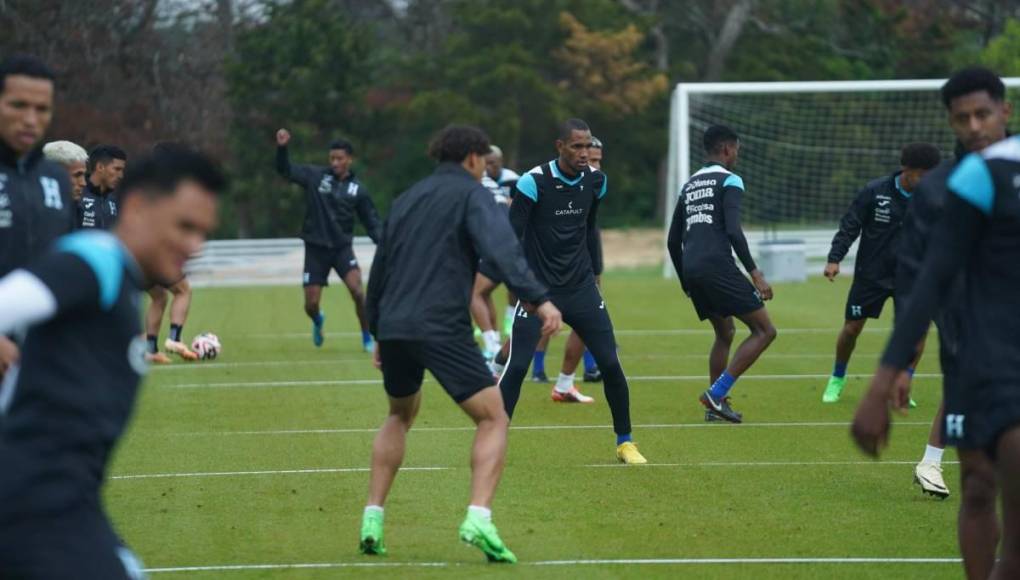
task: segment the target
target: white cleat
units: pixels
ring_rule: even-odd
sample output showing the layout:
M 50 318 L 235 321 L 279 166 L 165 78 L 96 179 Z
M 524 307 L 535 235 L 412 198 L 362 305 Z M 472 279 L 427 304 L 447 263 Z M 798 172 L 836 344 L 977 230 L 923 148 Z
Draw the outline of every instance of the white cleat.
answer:
M 915 468 L 915 483 L 921 486 L 922 492 L 945 500 L 951 494 L 945 484 L 941 465 L 928 462 L 921 462 Z

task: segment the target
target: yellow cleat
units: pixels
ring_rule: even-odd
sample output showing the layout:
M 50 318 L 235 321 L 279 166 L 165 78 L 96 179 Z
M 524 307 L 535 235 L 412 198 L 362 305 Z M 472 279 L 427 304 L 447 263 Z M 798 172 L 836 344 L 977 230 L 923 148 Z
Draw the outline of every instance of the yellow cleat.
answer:
M 165 350 L 171 353 L 176 354 L 186 361 L 195 361 L 199 359 L 198 355 L 189 349 L 184 343 L 167 339 L 164 344 Z
M 171 364 L 172 360 L 165 354 L 160 352 L 154 353 L 145 353 L 145 359 L 148 363 L 153 364 Z
M 617 456 L 619 461 L 625 464 L 645 464 L 648 462 L 645 458 L 638 450 L 637 446 L 632 442 L 628 442 L 621 443 L 617 448 Z

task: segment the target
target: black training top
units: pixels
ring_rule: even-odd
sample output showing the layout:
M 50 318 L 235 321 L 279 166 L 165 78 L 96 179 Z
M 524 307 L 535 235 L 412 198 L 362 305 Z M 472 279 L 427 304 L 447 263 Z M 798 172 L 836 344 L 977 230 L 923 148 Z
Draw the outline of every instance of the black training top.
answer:
M 378 340 L 446 340 L 472 336 L 469 305 L 479 258 L 496 269 L 501 280 L 523 301 L 537 305 L 546 300 L 546 289 L 529 269 L 519 244 L 507 242 L 513 235 L 506 216 L 485 187 L 458 164 L 444 162 L 429 176 L 395 199 L 371 268 L 366 306 L 372 332 Z
M 76 214 L 75 227 L 79 229 L 94 228 L 108 230 L 112 228 L 117 216 L 117 202 L 113 191 L 102 193 L 99 188 L 88 180 L 76 207 Z
M 741 225 L 740 212 L 740 201 L 745 190 L 742 178 L 714 161 L 692 175 L 691 179 L 682 186 L 669 231 L 667 245 L 673 263 L 682 284 L 685 279 L 707 273 L 736 268 L 732 256 L 734 251 L 748 273 L 758 268 L 751 256 Z
M 277 147 L 276 169 L 282 176 L 303 187 L 306 198 L 306 210 L 301 237 L 306 242 L 330 248 L 344 248 L 352 244 L 355 217 L 359 218 L 371 239 L 378 244 L 381 233 L 381 220 L 365 186 L 351 172 L 342 180 L 337 178 L 330 167 L 311 165 L 292 164 L 289 159 L 288 147 Z
M 961 342 L 961 375 L 971 384 L 993 381 L 1015 384 L 1020 378 L 1020 311 L 1017 307 L 1017 290 L 1020 282 L 1020 211 L 1020 138 L 1010 138 L 962 160 L 946 181 L 949 192 L 943 216 L 929 240 L 929 247 L 915 290 L 904 315 L 897 318 L 896 328 L 882 359 L 883 363 L 898 368 L 905 368 L 913 358 L 915 346 L 950 289 L 950 283 L 959 270 L 965 270 L 964 338 Z
M 28 263 L 45 252 L 53 241 L 73 229 L 74 214 L 69 177 L 65 168 L 44 159 L 40 147 L 20 158 L 5 144 L 0 140 L 0 277 Z
M 896 262 L 899 242 L 903 221 L 912 195 L 900 186 L 900 171 L 870 182 L 858 192 L 848 211 L 840 221 L 839 228 L 832 241 L 828 262 L 837 263 L 842 261 L 857 238 L 861 238 L 855 262 L 854 275 L 855 279 L 867 281 L 888 289 L 894 289 L 896 280 Z
M 534 168 L 518 180 L 513 203 L 510 209 L 510 221 L 523 246 L 528 262 L 540 281 L 552 289 L 570 289 L 594 283 L 594 264 L 598 261 L 600 252 L 598 234 L 596 227 L 599 204 L 606 194 L 608 178 L 600 171 L 586 168 L 572 178 L 566 177 L 559 169 L 557 159 Z
M 141 376 L 146 372 L 145 347 L 139 315 L 139 274 L 134 260 L 116 238 L 107 232 L 78 232 L 61 239 L 54 250 L 26 269 L 50 291 L 57 307 L 52 317 L 29 328 L 18 370 L 7 374 L 0 399 L 0 466 L 0 526 L 42 515 L 62 514 L 81 506 L 100 506 L 100 490 L 113 449 L 130 417 Z

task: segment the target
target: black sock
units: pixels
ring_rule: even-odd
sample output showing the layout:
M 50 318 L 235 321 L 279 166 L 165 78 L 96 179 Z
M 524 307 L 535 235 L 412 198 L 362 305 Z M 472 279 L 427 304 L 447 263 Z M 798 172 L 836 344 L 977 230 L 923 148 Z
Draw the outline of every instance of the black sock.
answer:
M 180 342 L 183 328 L 183 325 L 171 324 L 169 336 L 171 340 L 176 342 Z
M 157 353 L 158 349 L 158 335 L 146 335 L 147 346 L 148 354 L 153 354 Z

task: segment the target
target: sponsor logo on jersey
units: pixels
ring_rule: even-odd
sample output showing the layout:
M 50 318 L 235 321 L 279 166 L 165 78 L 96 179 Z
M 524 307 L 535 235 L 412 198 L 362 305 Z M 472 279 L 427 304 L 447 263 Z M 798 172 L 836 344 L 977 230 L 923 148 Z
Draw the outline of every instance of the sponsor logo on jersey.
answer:
M 332 185 L 333 179 L 331 175 L 326 175 L 321 180 L 318 188 L 318 192 L 322 194 L 326 194 L 332 192 Z
M 561 209 L 556 211 L 555 214 L 557 216 L 576 215 L 580 215 L 584 213 L 584 208 L 579 208 L 577 209 L 573 208 L 573 202 L 572 200 L 568 202 L 568 209 Z

